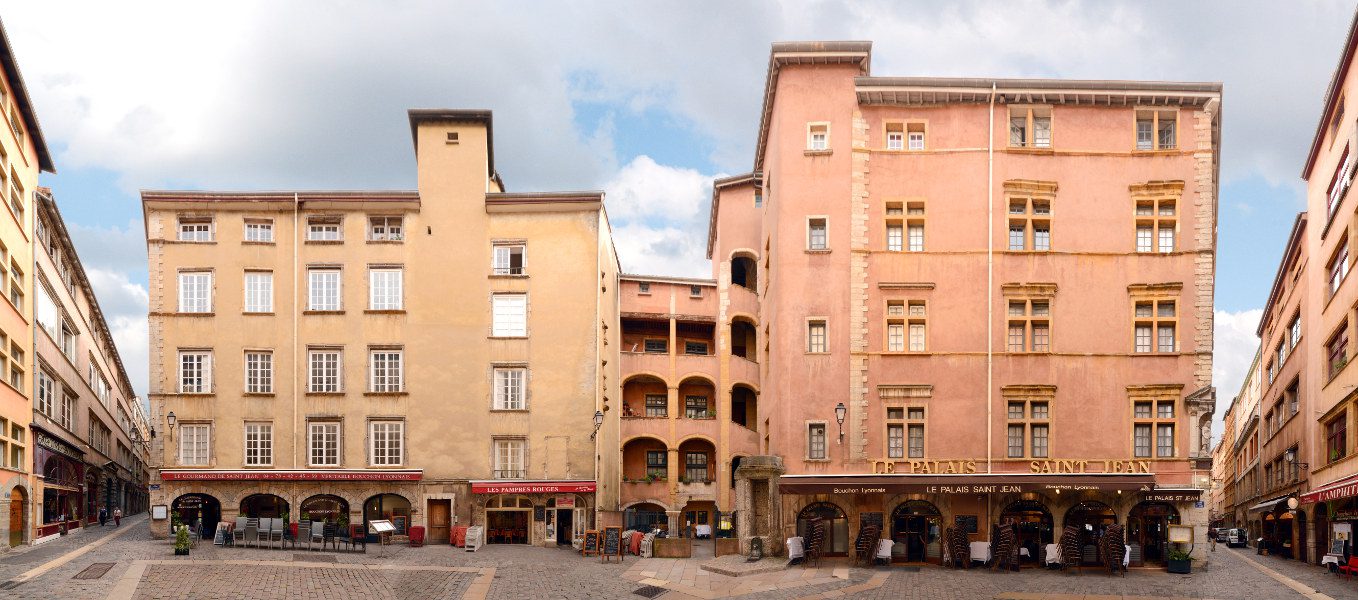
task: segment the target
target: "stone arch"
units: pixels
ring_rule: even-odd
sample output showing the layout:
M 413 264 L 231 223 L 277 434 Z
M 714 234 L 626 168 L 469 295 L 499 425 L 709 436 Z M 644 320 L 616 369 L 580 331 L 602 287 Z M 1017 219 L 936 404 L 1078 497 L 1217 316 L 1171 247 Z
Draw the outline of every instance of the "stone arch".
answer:
M 732 250 L 728 255 L 728 260 L 743 256 L 750 258 L 758 262 L 759 258 L 759 255 L 756 249 L 745 247 L 740 247 Z
M 715 389 L 716 385 L 714 377 L 709 374 L 697 371 L 687 373 L 682 376 L 677 378 L 678 382 L 677 387 L 690 382 L 690 380 L 701 380 L 701 382 L 711 386 Z
M 639 434 L 626 438 L 622 442 L 622 447 L 634 441 L 649 439 L 659 442 L 664 445 L 665 445 L 666 449 L 672 449 L 678 447 L 669 445 L 662 437 L 656 434 L 647 433 Z
M 758 329 L 759 323 L 758 318 L 747 313 L 739 312 L 731 315 L 728 320 L 728 334 L 732 356 L 740 357 L 752 361 L 756 361 L 758 342 Z
M 658 380 L 668 388 L 674 387 L 667 378 L 653 371 L 635 371 L 627 374 L 620 383 L 620 385 L 625 385 L 631 381 L 645 377 L 653 378 Z
M 619 510 L 626 510 L 635 506 L 646 504 L 652 504 L 658 506 L 667 511 L 675 510 L 668 503 L 658 499 L 651 498 L 632 501 L 623 505 Z
M 753 292 L 758 289 L 758 255 L 751 250 L 742 248 L 733 251 L 728 259 L 730 266 L 731 285 L 741 287 Z
M 718 445 L 711 437 L 704 434 L 691 434 L 679 440 L 672 448 L 677 448 L 687 442 L 693 440 L 702 440 L 712 444 L 714 448 Z

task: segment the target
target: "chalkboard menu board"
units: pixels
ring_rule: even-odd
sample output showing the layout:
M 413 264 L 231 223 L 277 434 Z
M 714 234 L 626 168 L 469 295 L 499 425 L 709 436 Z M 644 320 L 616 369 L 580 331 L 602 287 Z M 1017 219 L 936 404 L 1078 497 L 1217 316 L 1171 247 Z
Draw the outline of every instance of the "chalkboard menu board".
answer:
M 869 526 L 876 526 L 879 532 L 885 531 L 884 524 L 884 513 L 878 512 L 864 512 L 860 514 L 860 531 Z
M 545 521 L 545 516 L 546 508 L 543 506 L 534 506 L 534 522 L 541 522 Z
M 599 553 L 599 531 L 595 530 L 590 530 L 585 533 L 584 542 L 582 546 L 582 553 L 585 557 Z
M 214 539 L 214 545 L 220 546 L 225 544 L 225 542 L 230 524 L 226 522 L 219 522 L 216 529 Z
M 969 534 L 974 534 L 978 533 L 978 517 L 975 515 L 956 515 L 954 519 L 955 527 L 956 527 Z
M 601 555 L 605 561 L 614 555 L 621 559 L 623 555 L 622 551 L 621 536 L 621 527 L 604 527 Z

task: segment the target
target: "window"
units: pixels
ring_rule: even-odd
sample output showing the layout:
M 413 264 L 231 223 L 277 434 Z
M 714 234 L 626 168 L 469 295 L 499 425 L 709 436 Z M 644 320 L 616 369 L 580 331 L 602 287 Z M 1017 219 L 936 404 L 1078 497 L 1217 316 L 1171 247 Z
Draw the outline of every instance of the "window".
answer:
M 926 352 L 926 306 L 924 301 L 910 301 L 907 308 L 908 326 L 909 332 L 908 347 L 910 352 Z
M 807 453 L 808 459 L 815 460 L 821 460 L 826 458 L 826 425 L 822 423 L 814 423 L 808 425 L 808 440 Z
M 1338 290 L 1349 271 L 1349 252 L 1347 239 L 1343 239 L 1340 245 L 1335 251 L 1327 265 L 1328 281 L 1328 288 L 1329 296 L 1333 296 Z
M 691 298 L 702 298 L 702 287 L 698 285 L 690 285 L 689 288 Z
M 688 395 L 685 399 L 685 417 L 691 419 L 705 419 L 710 418 L 708 399 L 706 396 Z
M 493 247 L 493 275 L 524 275 L 524 257 L 525 245 L 518 245 L 498 244 Z M 643 283 L 642 287 L 648 288 L 642 292 L 648 292 L 649 284 Z
M 340 466 L 340 423 L 331 421 L 323 422 L 313 422 L 308 422 L 308 457 L 310 466 Z
M 245 423 L 245 453 L 244 462 L 246 466 L 268 466 L 272 464 L 272 425 L 268 423 Z
M 822 320 L 813 320 L 808 322 L 807 352 L 812 353 L 824 353 L 828 352 L 826 327 L 827 329 L 826 321 Z
M 199 243 L 212 241 L 212 223 L 211 219 L 205 218 L 180 218 L 178 222 L 178 233 L 177 240 L 183 242 L 195 242 Z
M 180 424 L 178 433 L 180 442 L 179 447 L 180 464 L 187 466 L 206 466 L 210 464 L 210 424 Z
M 708 455 L 703 452 L 686 452 L 685 461 L 685 476 L 688 481 L 695 482 L 704 482 L 709 481 L 708 474 Z
M 1136 115 L 1136 149 L 1145 151 L 1158 150 L 1174 150 L 1177 146 L 1177 111 L 1157 111 L 1137 110 Z
M 1176 304 L 1174 300 L 1144 300 L 1134 302 L 1134 348 L 1136 353 L 1172 353 L 1177 351 L 1176 334 L 1177 322 Z
M 891 251 L 902 251 L 904 248 L 904 234 L 903 225 L 899 223 L 888 223 L 887 228 L 887 249 Z
M 1341 411 L 1336 417 L 1327 422 L 1325 426 L 1326 438 L 1326 453 L 1327 463 L 1337 461 L 1347 456 L 1347 416 L 1346 411 Z
M 904 424 L 896 423 L 888 423 L 887 428 L 887 454 L 888 458 L 904 458 L 905 452 L 905 428 Z
M 309 298 L 308 310 L 317 311 L 339 311 L 341 307 L 341 271 L 337 268 L 308 268 Z
M 265 351 L 247 351 L 245 355 L 246 379 L 246 393 L 261 394 L 273 394 L 272 377 L 272 353 Z
M 10 261 L 10 280 L 9 299 L 12 305 L 18 310 L 22 311 L 24 306 L 24 274 L 17 262 Z
M 1133 403 L 1134 436 L 1134 456 L 1140 458 L 1148 458 L 1152 456 L 1152 430 L 1155 437 L 1154 442 L 1155 456 L 1161 458 L 1175 457 L 1175 439 L 1174 435 L 1176 408 L 1177 401 L 1171 397 L 1151 400 L 1138 400 Z
M 399 216 L 373 216 L 368 218 L 368 232 L 369 240 L 374 241 L 402 241 L 404 238 L 403 217 Z
M 644 351 L 647 353 L 652 353 L 663 354 L 668 352 L 667 340 L 663 339 L 646 339 L 644 342 Z
M 522 410 L 526 408 L 525 388 L 526 368 L 520 367 L 493 368 L 494 389 L 493 406 L 494 410 Z
M 814 151 L 824 151 L 829 149 L 829 123 L 810 123 L 808 127 L 807 150 Z
M 384 267 L 382 268 L 369 268 L 369 282 L 370 286 L 369 303 L 370 310 L 403 310 L 403 270 L 399 268 Z
M 516 439 L 496 439 L 494 443 L 495 452 L 494 457 L 494 478 L 499 479 L 518 479 L 524 477 L 524 467 L 525 441 Z
M 1347 363 L 1347 352 L 1348 338 L 1347 321 L 1345 321 L 1333 335 L 1326 344 L 1327 366 L 1328 364 L 1329 377 L 1332 378 L 1340 372 Z
M 645 416 L 650 417 L 667 417 L 667 396 L 658 394 L 649 394 L 645 396 Z
M 668 475 L 668 467 L 667 460 L 668 452 L 665 450 L 648 450 L 646 453 L 646 477 L 657 480 L 665 480 Z
M 180 351 L 179 356 L 179 393 L 188 394 L 203 394 L 211 392 L 211 353 L 206 351 Z
M 212 313 L 211 299 L 212 287 L 212 273 L 204 271 L 179 273 L 179 313 Z
M 403 391 L 403 351 L 399 349 L 375 349 L 370 351 L 370 391 L 374 393 L 398 393 Z
M 338 216 L 313 216 L 308 218 L 306 240 L 323 242 L 342 241 L 342 218 Z
M 921 223 L 911 223 L 908 227 L 908 250 L 911 252 L 922 252 L 924 249 L 924 225 Z
M 902 352 L 905 348 L 905 337 L 904 330 L 906 325 L 902 322 L 889 322 L 887 328 L 887 351 L 892 352 Z
M 495 294 L 493 298 L 493 312 L 492 337 L 527 337 L 526 326 L 526 304 L 527 296 L 523 294 Z
M 911 123 L 907 125 L 908 149 L 912 151 L 921 151 L 925 149 L 925 132 L 923 123 Z
M 1177 202 L 1183 186 L 1179 183 L 1152 182 L 1132 186 L 1134 202 L 1134 219 L 1136 238 L 1136 251 L 1140 253 L 1171 253 L 1176 251 L 1177 225 Z
M 1346 144 L 1327 190 L 1327 208 L 1328 218 L 1332 218 L 1339 205 L 1344 198 L 1351 184 L 1354 174 L 1353 159 L 1350 154 L 1348 146 Z
M 650 288 L 650 282 L 639 282 L 638 285 L 638 294 L 643 295 L 648 295 L 651 293 Z
M 1007 182 L 1006 187 L 1009 194 L 1009 236 L 1008 249 L 1012 251 L 1032 250 L 1040 252 L 1051 251 L 1051 197 L 1034 197 L 1014 195 L 1017 192 L 1031 193 L 1033 185 L 1014 182 Z M 1055 187 L 1053 183 L 1041 186 L 1043 192 L 1054 193 Z
M 244 302 L 244 313 L 273 313 L 272 291 L 273 273 L 269 271 L 245 271 L 244 276 L 245 297 Z
M 274 242 L 273 220 L 246 220 L 244 226 L 244 239 L 247 242 L 262 243 L 270 243 Z
M 370 463 L 374 466 L 400 466 L 403 462 L 403 439 L 404 421 L 370 421 L 369 426 L 370 452 Z
M 1047 458 L 1049 454 L 1050 410 L 1050 397 L 1038 399 L 1014 396 L 1009 398 L 1007 405 L 1007 436 L 1008 458 Z
M 828 248 L 827 218 L 810 218 L 808 222 L 807 247 L 810 250 L 824 250 Z
M 703 342 L 685 341 L 684 344 L 685 350 L 685 354 L 690 355 L 708 355 L 708 350 L 709 346 L 707 342 Z
M 1025 352 L 1050 352 L 1050 301 L 1045 299 L 1009 299 L 1008 304 L 1008 332 L 1007 343 L 1008 351 L 1012 353 Z
M 1051 107 L 1012 107 L 1010 114 L 1010 146 L 1021 148 L 1050 148 L 1052 131 L 1051 114 Z
M 903 129 L 903 124 L 899 123 L 888 123 L 886 126 L 886 150 L 905 150 L 905 137 Z
M 1302 335 L 1300 313 L 1298 312 L 1291 321 L 1289 327 L 1290 334 L 1289 339 L 1289 345 L 1291 349 L 1295 349 Z
M 40 412 L 50 418 L 56 417 L 55 408 L 56 383 L 54 378 L 44 370 L 39 370 L 37 380 L 37 407 Z
M 320 350 L 309 350 L 308 355 L 308 393 L 338 393 L 342 392 L 341 365 L 341 351 L 333 349 L 324 349 Z

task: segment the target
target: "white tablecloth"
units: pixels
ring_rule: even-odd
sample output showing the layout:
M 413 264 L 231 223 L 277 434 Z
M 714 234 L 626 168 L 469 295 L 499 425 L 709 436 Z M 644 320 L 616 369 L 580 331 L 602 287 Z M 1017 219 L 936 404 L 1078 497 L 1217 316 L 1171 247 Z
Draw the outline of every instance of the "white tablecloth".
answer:
M 1131 550 L 1131 546 L 1126 544 L 1124 554 L 1123 564 L 1124 568 L 1128 566 L 1130 558 Z
M 695 535 L 699 537 L 703 537 L 710 538 L 712 534 L 712 525 L 695 525 Z
M 793 537 L 786 540 L 789 559 L 790 558 L 804 558 L 804 541 L 802 537 Z
M 876 552 L 876 558 L 883 559 L 892 559 L 892 551 L 894 543 L 891 539 L 880 539 Z
M 1048 544 L 1045 546 L 1046 556 L 1046 562 L 1049 564 L 1055 563 L 1060 565 L 1062 561 L 1061 548 L 1059 544 Z
M 983 541 L 970 542 L 970 552 L 972 561 L 979 562 L 989 562 L 991 558 L 991 547 L 989 542 Z
M 1024 547 L 1022 547 L 1018 550 L 1020 550 L 1020 556 L 1024 556 L 1031 557 L 1031 555 L 1028 548 Z
M 1321 566 L 1328 564 L 1340 565 L 1341 563 L 1342 556 L 1333 554 L 1327 554 L 1322 557 Z

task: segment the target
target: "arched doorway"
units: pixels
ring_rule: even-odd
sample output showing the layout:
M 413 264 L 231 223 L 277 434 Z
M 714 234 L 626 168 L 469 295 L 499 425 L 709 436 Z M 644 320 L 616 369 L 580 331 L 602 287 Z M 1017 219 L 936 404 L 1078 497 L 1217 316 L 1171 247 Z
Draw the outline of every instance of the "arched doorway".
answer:
M 301 502 L 298 516 L 299 520 L 318 521 L 337 524 L 341 526 L 347 525 L 349 520 L 349 503 L 341 497 L 326 494 L 310 496 Z
M 654 503 L 639 503 L 624 509 L 624 529 L 628 529 L 646 532 L 658 530 L 666 530 L 668 526 L 668 518 L 664 508 Z
M 530 543 L 528 525 L 531 519 L 533 506 L 532 500 L 525 496 L 503 494 L 490 497 L 486 505 L 486 543 L 525 544 Z
M 1305 512 L 1298 510 L 1295 512 L 1296 518 L 1296 524 L 1297 540 L 1295 548 L 1295 552 L 1297 559 L 1303 562 L 1307 562 L 1307 538 L 1306 517 Z
M 197 493 L 179 495 L 172 503 L 171 508 L 172 514 L 178 519 L 172 518 L 170 534 L 174 534 L 173 528 L 176 522 L 194 528 L 202 523 L 205 536 L 209 530 L 215 531 L 216 525 L 220 521 L 221 511 L 220 502 L 212 495 Z
M 410 519 L 410 502 L 402 496 L 395 494 L 379 494 L 371 497 L 364 503 L 364 530 L 369 532 L 368 537 L 370 542 L 378 542 L 378 535 L 371 533 L 369 522 L 377 520 L 389 520 L 395 528 L 394 535 L 406 535 Z
M 1128 518 L 1128 543 L 1140 547 L 1143 562 L 1164 562 L 1167 549 L 1167 538 L 1168 526 L 1180 523 L 1180 517 L 1176 508 L 1166 502 L 1141 502 L 1132 508 Z M 1136 555 L 1136 548 L 1131 551 Z
M 27 498 L 25 491 L 21 488 L 16 487 L 10 491 L 9 526 L 9 546 L 14 547 L 22 545 L 24 540 L 24 533 L 28 527 L 25 521 Z
M 560 546 L 570 546 L 575 539 L 583 539 L 585 531 L 592 529 L 589 517 L 592 515 L 585 497 L 578 495 L 563 494 L 548 499 L 546 505 L 545 520 L 548 543 L 553 541 Z
M 798 514 L 796 525 L 797 535 L 805 539 L 809 537 L 811 522 L 822 519 L 825 523 L 826 538 L 822 556 L 847 556 L 849 547 L 848 520 L 843 510 L 835 504 L 827 502 L 817 502 L 804 507 Z
M 1314 525 L 1316 545 L 1316 550 L 1313 554 L 1314 562 L 1318 564 L 1320 560 L 1326 553 L 1330 552 L 1331 547 L 1328 517 L 1327 513 L 1328 509 L 1326 503 L 1320 503 L 1316 505 L 1314 521 Z
M 1067 510 L 1063 520 L 1063 527 L 1075 526 L 1079 532 L 1083 557 L 1092 553 L 1082 550 L 1089 546 L 1098 547 L 1098 540 L 1103 536 L 1110 525 L 1116 524 L 1117 520 L 1115 511 L 1106 504 L 1096 501 L 1085 501 L 1076 504 Z M 1091 564 L 1098 562 L 1096 558 Z M 1093 554 L 1097 557 L 1097 550 Z
M 286 500 L 276 495 L 270 494 L 254 494 L 244 498 L 240 504 L 240 516 L 250 518 L 274 518 L 289 517 L 289 505 Z
M 1050 512 L 1042 502 L 1035 500 L 1019 500 L 1008 505 L 1001 513 L 999 522 L 1000 526 L 1013 523 L 1018 525 L 1018 538 L 1017 543 L 1020 548 L 1029 550 L 1026 555 L 1020 554 L 1020 562 L 1036 562 L 1046 544 L 1053 543 L 1053 518 Z
M 731 260 L 731 284 L 743 287 L 753 292 L 757 290 L 757 266 L 755 261 L 752 257 L 743 254 L 735 256 Z
M 911 500 L 900 503 L 894 510 L 891 519 L 892 559 L 896 562 L 940 562 L 942 554 L 941 521 L 941 514 L 935 505 L 926 501 L 918 500 Z
M 1280 504 L 1275 516 L 1274 527 L 1274 546 L 1270 551 L 1286 558 L 1293 558 L 1295 554 L 1295 548 L 1293 542 L 1293 533 L 1296 528 L 1294 515 Z

